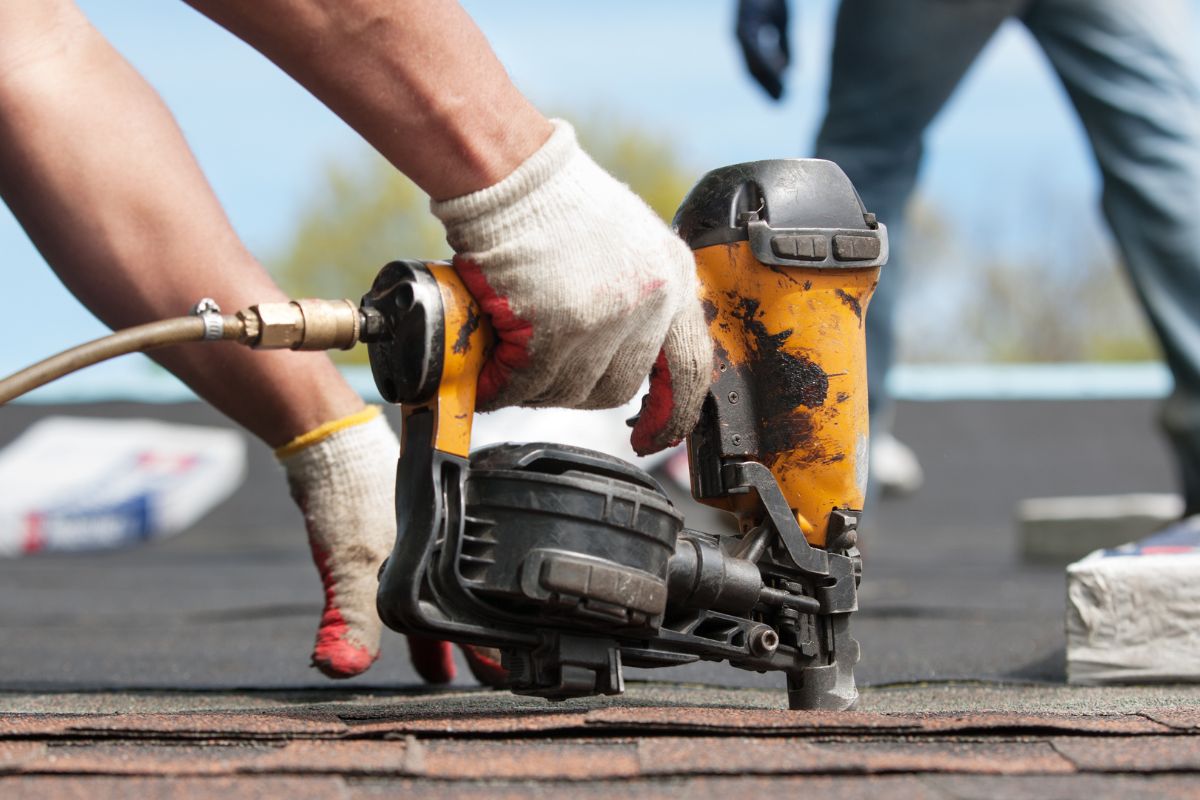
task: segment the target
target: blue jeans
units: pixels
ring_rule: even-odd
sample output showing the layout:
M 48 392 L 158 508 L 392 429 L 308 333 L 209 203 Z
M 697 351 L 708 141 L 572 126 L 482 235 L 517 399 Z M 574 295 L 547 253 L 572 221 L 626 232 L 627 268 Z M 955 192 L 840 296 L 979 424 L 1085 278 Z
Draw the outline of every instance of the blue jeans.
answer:
M 1179 462 L 1187 514 L 1200 513 L 1200 92 L 1194 84 L 1188 56 L 1192 31 L 1186 0 L 842 0 L 837 23 L 827 115 L 818 138 L 817 155 L 839 163 L 857 187 L 867 208 L 889 227 L 892 254 L 867 316 L 869 383 L 873 425 L 889 428 L 892 405 L 884 381 L 894 359 L 893 320 L 905 249 L 903 211 L 913 189 L 922 152 L 922 134 L 1001 23 L 1008 17 L 1019 19 L 1036 39 L 1065 87 L 1087 133 L 1103 179 L 1102 205 L 1138 296 L 1159 339 L 1176 388 L 1163 407 L 1161 421 Z

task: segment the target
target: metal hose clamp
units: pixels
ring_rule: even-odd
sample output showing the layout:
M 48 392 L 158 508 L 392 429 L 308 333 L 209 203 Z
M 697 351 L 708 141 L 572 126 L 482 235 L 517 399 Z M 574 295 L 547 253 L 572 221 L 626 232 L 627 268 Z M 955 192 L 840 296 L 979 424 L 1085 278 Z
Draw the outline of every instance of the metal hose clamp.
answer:
M 205 325 L 204 340 L 219 340 L 223 338 L 224 328 L 224 322 L 219 305 L 213 298 L 203 297 L 195 304 L 191 311 L 192 315 L 200 317 Z

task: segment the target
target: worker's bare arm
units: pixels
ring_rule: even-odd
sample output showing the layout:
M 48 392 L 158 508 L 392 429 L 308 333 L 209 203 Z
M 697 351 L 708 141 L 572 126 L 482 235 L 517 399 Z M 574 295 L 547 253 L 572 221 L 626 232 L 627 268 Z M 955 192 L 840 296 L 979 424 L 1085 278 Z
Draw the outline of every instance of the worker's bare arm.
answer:
M 172 117 L 155 92 L 67 0 L 7 0 L 0 4 L 0 193 L 64 283 L 108 325 L 120 327 L 183 313 L 201 296 L 213 296 L 229 310 L 283 295 L 239 240 L 198 167 Z M 277 446 L 324 422 L 361 408 L 361 403 L 323 354 L 255 353 L 227 345 L 161 351 L 158 358 L 209 401 L 269 443 Z
M 513 85 L 481 32 L 458 4 L 449 0 L 202 0 L 186 1 L 265 54 L 350 124 L 397 167 L 437 200 L 459 196 L 498 183 L 550 138 L 551 125 Z

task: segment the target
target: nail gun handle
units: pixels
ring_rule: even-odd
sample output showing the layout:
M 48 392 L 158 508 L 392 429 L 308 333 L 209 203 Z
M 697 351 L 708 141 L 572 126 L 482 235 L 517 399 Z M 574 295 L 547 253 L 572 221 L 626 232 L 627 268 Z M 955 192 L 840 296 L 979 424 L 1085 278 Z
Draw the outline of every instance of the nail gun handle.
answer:
M 478 377 L 495 341 L 493 332 L 478 304 L 452 267 L 445 263 L 430 263 L 428 267 L 438 284 L 443 304 L 443 322 L 442 373 L 434 406 L 437 416 L 437 427 L 435 435 L 435 449 L 464 457 L 469 455 L 472 423 L 475 410 Z
M 435 414 L 434 449 L 466 458 L 469 452 L 478 377 L 493 345 L 493 332 L 479 306 L 449 263 L 410 261 L 391 262 L 382 269 L 361 305 L 377 310 L 383 319 L 383 333 L 368 346 L 373 375 L 380 393 L 387 402 L 401 404 L 406 418 L 415 412 Z

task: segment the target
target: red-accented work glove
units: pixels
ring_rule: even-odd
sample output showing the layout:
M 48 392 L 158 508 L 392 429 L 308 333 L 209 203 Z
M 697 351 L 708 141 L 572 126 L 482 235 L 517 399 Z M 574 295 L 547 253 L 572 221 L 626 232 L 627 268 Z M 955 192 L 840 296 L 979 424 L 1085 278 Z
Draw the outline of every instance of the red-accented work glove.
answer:
M 395 465 L 401 446 L 377 407 L 370 407 L 359 413 L 327 423 L 275 451 L 286 472 L 291 494 L 303 514 L 312 554 L 323 584 L 325 603 L 312 654 L 312 665 L 331 678 L 349 678 L 366 671 L 378 657 L 382 624 L 376 610 L 377 575 L 381 561 L 391 553 L 396 531 L 394 499 Z M 407 639 L 413 667 L 429 683 L 448 683 L 456 676 L 453 655 L 448 642 L 414 636 Z
M 635 451 L 644 455 L 679 442 L 695 425 L 712 372 L 712 345 L 697 294 L 698 287 L 692 253 L 640 198 L 594 163 L 580 148 L 571 125 L 556 119 L 553 134 L 542 147 L 500 183 L 464 196 L 431 204 L 432 211 L 444 223 L 458 273 L 492 322 L 498 342 L 479 379 L 479 410 L 510 406 L 588 408 L 617 407 L 630 399 L 649 373 L 651 389 L 631 438 Z

